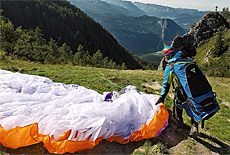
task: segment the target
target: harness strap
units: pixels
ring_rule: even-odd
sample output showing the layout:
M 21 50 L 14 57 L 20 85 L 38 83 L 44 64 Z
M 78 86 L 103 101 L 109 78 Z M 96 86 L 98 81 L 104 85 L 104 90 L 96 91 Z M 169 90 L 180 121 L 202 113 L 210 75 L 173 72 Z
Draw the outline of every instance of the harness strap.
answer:
M 201 128 L 203 129 L 204 128 L 204 124 L 205 120 L 202 120 Z
M 175 89 L 175 87 L 173 79 L 174 79 L 172 76 L 172 84 L 174 91 Z

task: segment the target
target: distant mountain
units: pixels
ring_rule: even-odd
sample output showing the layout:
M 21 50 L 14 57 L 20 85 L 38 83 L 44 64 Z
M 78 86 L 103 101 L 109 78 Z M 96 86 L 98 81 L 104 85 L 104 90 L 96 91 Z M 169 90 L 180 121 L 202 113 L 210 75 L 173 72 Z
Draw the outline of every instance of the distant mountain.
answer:
M 130 11 L 127 9 L 123 7 L 114 5 L 100 0 L 69 0 L 71 3 L 79 8 L 83 11 L 87 13 L 88 11 L 93 12 L 107 13 L 112 14 L 123 14 L 132 16 L 136 15 L 134 14 Z
M 147 62 L 134 55 L 119 44 L 113 36 L 98 23 L 97 23 L 90 17 L 75 6 L 70 4 L 67 0 L 60 0 L 58 1 L 1 1 L 1 9 L 4 11 L 0 14 L 7 18 L 13 23 L 15 28 L 20 26 L 24 29 L 34 29 L 38 26 L 40 28 L 43 35 L 47 42 L 52 38 L 57 41 L 56 45 L 57 43 L 60 47 L 64 42 L 71 48 L 74 54 L 76 53 L 80 43 L 88 53 L 93 56 L 99 49 L 103 55 L 103 59 L 107 57 L 115 62 L 120 65 L 124 62 L 128 69 L 139 69 L 143 68 L 143 65 L 148 65 Z
M 121 15 L 104 14 L 88 12 L 94 19 L 100 23 L 116 38 L 118 42 L 129 50 L 133 53 L 137 55 L 141 55 L 155 52 L 163 48 L 164 44 L 170 44 L 175 37 L 178 31 L 181 35 L 186 32 L 173 21 L 169 19 L 161 19 L 154 17 L 146 16 L 136 17 Z
M 155 16 L 161 18 L 172 18 L 177 16 L 181 14 L 188 14 L 192 15 L 193 14 L 199 13 L 201 12 L 196 9 L 190 9 L 178 8 L 174 8 L 166 6 L 159 5 L 153 4 L 149 4 L 148 2 L 148 4 L 137 2 L 132 3 L 147 14 L 147 15 L 151 16 Z
M 186 31 L 175 23 L 175 22 L 169 19 L 161 19 L 156 17 L 143 15 L 143 11 L 140 11 L 132 2 L 117 0 L 78 0 L 76 1 L 71 1 L 71 3 L 75 5 L 92 17 L 104 27 L 116 38 L 119 43 L 138 56 L 141 55 L 155 52 L 161 49 L 166 44 L 170 44 L 179 31 L 180 36 L 186 33 Z M 122 7 L 130 12 L 126 14 L 123 13 L 124 11 L 117 13 L 118 8 Z M 105 5 L 109 7 L 106 8 L 110 8 L 110 12 L 106 10 L 108 9 L 104 9 Z
M 199 18 L 202 18 L 204 14 L 200 15 L 199 14 L 197 15 L 195 14 L 193 15 L 185 13 L 186 14 L 180 14 L 174 18 L 173 17 L 173 21 L 174 21 L 180 26 L 187 32 L 189 32 L 191 24 L 196 23 L 201 19 Z
M 133 3 L 129 1 L 115 0 L 101 0 L 110 4 L 111 4 L 124 8 L 130 11 L 133 15 L 138 16 L 146 15 L 146 13 L 142 10 L 137 7 L 138 6 L 133 5 Z
M 190 25 L 199 21 L 200 18 L 204 16 L 207 12 L 205 11 L 199 11 L 196 9 L 177 8 L 174 8 L 166 6 L 159 5 L 153 4 L 147 4 L 138 2 L 132 3 L 147 14 L 145 15 L 151 16 L 155 16 L 159 18 L 169 18 L 173 20 L 180 26 L 186 30 L 187 32 L 190 31 Z
M 199 11 L 196 9 L 178 8 L 174 8 L 166 6 L 159 5 L 153 4 L 148 4 L 137 2 L 126 1 L 120 0 L 70 0 L 73 4 L 77 6 L 85 12 L 89 12 L 87 11 L 94 12 L 106 13 L 117 14 L 123 14 L 129 16 L 129 15 L 134 16 L 144 16 L 142 15 L 154 16 L 160 18 L 168 18 L 173 20 L 180 26 L 185 29 L 186 33 L 190 31 L 190 25 L 199 21 L 200 18 L 204 16 L 207 12 L 208 11 Z M 84 3 L 83 5 L 80 3 Z M 183 16 L 183 18 L 180 17 Z

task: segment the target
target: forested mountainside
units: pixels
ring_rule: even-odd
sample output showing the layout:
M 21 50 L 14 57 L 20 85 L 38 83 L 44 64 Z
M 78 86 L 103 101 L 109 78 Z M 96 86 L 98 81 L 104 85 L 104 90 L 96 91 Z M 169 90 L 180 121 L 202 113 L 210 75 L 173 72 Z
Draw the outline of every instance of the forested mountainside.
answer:
M 155 52 L 163 48 L 165 44 L 170 44 L 175 37 L 177 33 L 182 35 L 186 32 L 173 21 L 169 19 L 160 19 L 155 17 L 145 16 L 135 17 L 122 15 L 108 14 L 100 14 L 91 12 L 90 14 L 94 19 L 100 23 L 117 39 L 120 44 L 124 46 L 133 53 L 137 55 L 142 55 Z
M 118 42 L 129 50 L 133 53 L 139 56 L 146 54 L 155 52 L 163 48 L 164 44 L 170 44 L 177 34 L 178 32 L 181 36 L 187 32 L 175 23 L 172 19 L 161 19 L 156 17 L 144 15 L 139 17 L 132 15 L 136 11 L 141 10 L 133 5 L 133 3 L 125 1 L 122 1 L 118 7 L 118 5 L 117 1 L 113 1 L 114 4 L 109 4 L 109 2 L 112 3 L 112 1 L 106 0 L 106 2 L 99 0 L 86 0 L 88 1 L 80 0 L 75 1 L 70 2 L 75 5 L 92 17 L 103 26 L 116 38 Z M 118 8 L 121 9 L 122 6 L 124 10 L 125 9 L 129 10 L 129 13 L 125 14 L 124 15 L 124 11 L 118 12 Z M 136 10 L 133 12 L 134 8 L 131 8 L 131 4 Z
M 22 30 L 35 30 L 38 26 L 37 33 L 40 29 L 42 34 L 47 43 L 51 41 L 60 47 L 65 43 L 71 48 L 72 52 L 72 58 L 80 50 L 87 55 L 93 57 L 99 50 L 102 55 L 101 61 L 106 58 L 106 61 L 112 61 L 121 66 L 125 62 L 126 67 L 130 69 L 140 69 L 146 66 L 154 67 L 154 64 L 149 63 L 139 58 L 128 51 L 125 48 L 118 44 L 117 40 L 106 30 L 98 23 L 75 6 L 64 0 L 59 1 L 1 1 L 1 8 L 3 11 L 1 14 L 11 21 L 15 27 L 13 28 L 21 27 Z M 28 42 L 33 44 L 33 38 Z M 11 55 L 17 54 L 16 52 Z M 67 55 L 69 56 L 69 52 Z

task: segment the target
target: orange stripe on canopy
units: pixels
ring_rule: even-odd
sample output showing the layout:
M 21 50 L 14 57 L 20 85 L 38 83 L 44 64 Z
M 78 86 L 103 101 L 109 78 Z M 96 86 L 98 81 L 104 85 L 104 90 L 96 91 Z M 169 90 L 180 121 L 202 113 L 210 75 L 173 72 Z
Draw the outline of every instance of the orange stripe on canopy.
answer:
M 32 124 L 24 127 L 17 127 L 7 130 L 5 130 L 1 125 L 0 128 L 0 142 L 1 142 L 3 146 L 8 147 L 14 149 L 21 147 L 27 146 L 41 142 L 45 143 L 44 144 L 44 145 L 50 153 L 62 154 L 66 152 L 74 153 L 75 152 L 81 150 L 91 149 L 101 142 L 102 140 L 103 139 L 99 138 L 95 141 L 72 141 L 68 140 L 68 138 L 71 132 L 71 130 L 69 130 L 64 133 L 55 141 L 53 141 L 53 136 L 46 135 L 40 134 L 38 132 L 38 126 L 37 122 Z M 141 130 L 133 132 L 131 136 L 127 139 L 123 139 L 121 136 L 113 137 L 113 136 L 105 140 L 112 142 L 118 142 L 122 144 L 128 143 L 130 141 L 139 141 L 139 140 L 152 138 L 157 135 L 161 128 L 163 128 L 169 116 L 168 112 L 163 104 L 161 103 L 159 111 L 157 114 L 155 114 L 153 118 L 148 125 L 144 124 L 141 129 Z

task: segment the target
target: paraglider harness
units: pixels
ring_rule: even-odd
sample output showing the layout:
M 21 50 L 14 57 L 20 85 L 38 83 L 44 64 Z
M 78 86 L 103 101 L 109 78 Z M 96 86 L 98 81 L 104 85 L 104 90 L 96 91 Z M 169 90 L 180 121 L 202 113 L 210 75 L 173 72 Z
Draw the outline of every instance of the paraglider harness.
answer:
M 170 62 L 166 65 L 173 69 L 174 72 L 178 80 L 178 82 L 177 80 L 178 85 L 176 88 L 172 79 L 172 84 L 175 91 L 175 97 L 174 101 L 176 106 L 181 109 L 185 108 L 187 114 L 197 122 L 202 120 L 202 124 L 201 127 L 204 128 L 204 121 L 210 118 L 220 109 L 218 104 L 216 100 L 216 93 L 213 92 L 211 86 L 207 80 L 204 74 L 197 64 L 191 59 L 187 57 L 188 58 L 183 58 L 175 62 Z

